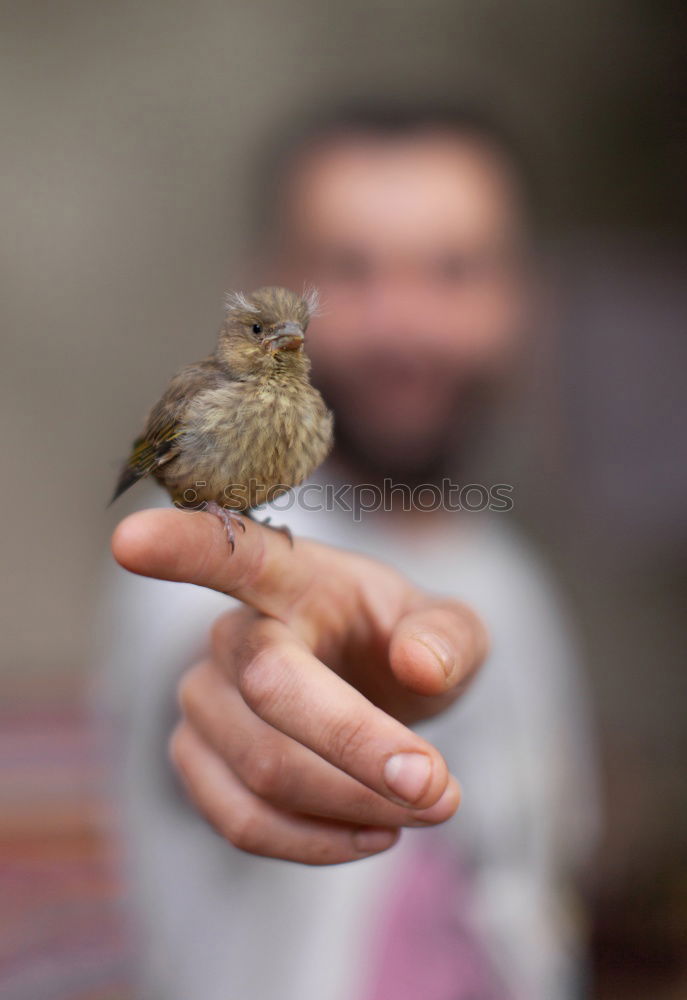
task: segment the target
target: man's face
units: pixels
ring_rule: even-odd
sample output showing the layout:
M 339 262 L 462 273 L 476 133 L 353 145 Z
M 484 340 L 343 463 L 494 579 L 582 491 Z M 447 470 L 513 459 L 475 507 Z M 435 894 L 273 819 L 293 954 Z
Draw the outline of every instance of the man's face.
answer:
M 409 478 L 448 470 L 452 453 L 458 458 L 485 412 L 475 403 L 486 400 L 510 363 L 523 323 L 524 301 L 521 256 L 521 222 L 511 181 L 494 154 L 466 140 L 435 134 L 399 139 L 345 137 L 302 155 L 282 191 L 280 280 L 297 289 L 306 281 L 319 287 L 323 313 L 312 322 L 307 341 L 315 381 L 335 411 L 339 443 L 349 459 L 378 474 Z

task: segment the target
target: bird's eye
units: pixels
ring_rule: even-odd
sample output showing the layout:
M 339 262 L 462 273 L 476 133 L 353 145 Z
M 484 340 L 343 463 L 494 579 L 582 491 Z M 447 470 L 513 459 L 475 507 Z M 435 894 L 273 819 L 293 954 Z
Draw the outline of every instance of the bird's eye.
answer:
M 252 327 L 252 329 L 253 333 L 258 334 L 262 333 L 263 328 L 262 324 L 258 323 L 254 323 Z

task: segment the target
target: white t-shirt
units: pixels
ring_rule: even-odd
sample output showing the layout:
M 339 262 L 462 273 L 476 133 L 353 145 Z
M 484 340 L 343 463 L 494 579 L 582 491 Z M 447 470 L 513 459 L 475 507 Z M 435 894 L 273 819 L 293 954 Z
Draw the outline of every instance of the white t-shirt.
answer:
M 570 639 L 551 581 L 513 528 L 507 514 L 461 514 L 437 520 L 437 530 L 409 536 L 405 520 L 367 514 L 359 524 L 341 510 L 307 513 L 296 508 L 273 516 L 275 523 L 288 523 L 293 532 L 370 555 L 391 564 L 428 591 L 454 596 L 470 603 L 488 626 L 491 642 L 490 658 L 467 693 L 442 715 L 417 727 L 442 753 L 463 787 L 463 802 L 455 818 L 433 830 L 404 830 L 399 845 L 382 855 L 350 864 L 319 868 L 255 857 L 237 850 L 213 832 L 186 801 L 167 762 L 167 743 L 174 722 L 176 678 L 202 654 L 211 622 L 230 605 L 230 598 L 196 587 L 119 575 L 107 600 L 108 628 L 104 693 L 116 725 L 124 837 L 130 865 L 133 904 L 140 920 L 145 1000 L 358 1000 L 385 995 L 369 990 L 376 929 L 382 921 L 386 897 L 406 874 L 414 856 L 434 844 L 455 852 L 469 876 L 471 892 L 455 902 L 469 924 L 506 995 L 521 1000 L 562 1000 L 581 995 L 584 963 L 572 886 L 594 840 L 597 819 L 594 769 L 586 707 Z M 497 993 L 483 990 L 473 1000 L 496 1000 Z M 445 1000 L 467 996 L 457 988 Z

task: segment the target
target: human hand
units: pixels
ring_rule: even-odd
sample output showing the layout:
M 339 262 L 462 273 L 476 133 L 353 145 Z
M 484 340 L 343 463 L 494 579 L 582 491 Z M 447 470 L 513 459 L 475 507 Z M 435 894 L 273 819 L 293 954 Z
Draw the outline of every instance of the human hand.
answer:
M 391 847 L 403 827 L 445 822 L 459 806 L 460 789 L 437 750 L 406 726 L 442 711 L 462 692 L 487 652 L 486 634 L 477 616 L 461 602 L 429 596 L 392 569 L 369 558 L 298 538 L 291 549 L 286 538 L 249 520 L 233 555 L 229 556 L 222 527 L 210 514 L 150 509 L 125 518 L 113 535 L 113 554 L 124 568 L 142 575 L 197 584 L 231 595 L 246 605 L 220 616 L 213 630 L 210 656 L 187 671 L 178 687 L 182 718 L 170 741 L 171 758 L 196 806 L 226 839 L 247 852 L 311 864 L 333 864 L 362 858 Z

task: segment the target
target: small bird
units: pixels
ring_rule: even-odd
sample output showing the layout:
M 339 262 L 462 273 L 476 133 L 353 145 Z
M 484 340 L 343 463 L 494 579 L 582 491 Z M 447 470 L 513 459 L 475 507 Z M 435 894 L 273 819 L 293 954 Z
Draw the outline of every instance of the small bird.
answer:
M 133 444 L 131 454 L 121 471 L 111 503 L 140 479 L 152 475 L 168 492 L 177 507 L 205 510 L 216 515 L 223 522 L 232 553 L 235 547 L 234 524 L 246 531 L 241 515 L 250 517 L 252 509 L 276 498 L 302 482 L 327 457 L 333 441 L 333 417 L 319 393 L 310 383 L 310 362 L 303 348 L 308 324 L 317 307 L 317 294 L 313 290 L 301 296 L 282 287 L 262 287 L 247 295 L 239 292 L 227 294 L 225 315 L 214 353 L 198 363 L 185 366 L 172 378 L 158 403 L 150 411 L 143 431 Z

